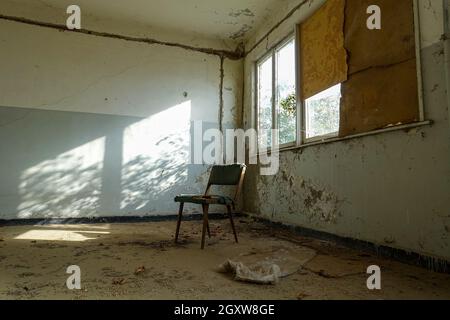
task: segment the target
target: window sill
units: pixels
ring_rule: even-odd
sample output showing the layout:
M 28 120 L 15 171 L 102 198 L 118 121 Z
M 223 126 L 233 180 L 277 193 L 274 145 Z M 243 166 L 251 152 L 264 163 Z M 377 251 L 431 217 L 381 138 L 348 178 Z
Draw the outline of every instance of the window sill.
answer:
M 293 151 L 310 147 L 338 142 L 370 136 L 377 135 L 389 132 L 397 131 L 402 130 L 408 130 L 420 127 L 433 125 L 434 122 L 430 120 L 418 122 L 402 125 L 398 125 L 381 129 L 376 130 L 364 133 L 352 135 L 345 137 L 338 137 L 325 139 L 306 143 L 299 146 L 295 146 L 280 148 L 279 152 L 282 153 L 282 152 Z M 251 158 L 255 158 L 254 154 Z
M 344 137 L 340 137 L 330 138 L 322 140 L 311 142 L 306 143 L 299 146 L 292 147 L 288 148 L 284 148 L 280 149 L 280 152 L 290 151 L 300 149 L 306 148 L 319 145 L 327 144 L 359 138 L 369 136 L 378 135 L 383 133 L 397 131 L 402 130 L 406 130 L 424 126 L 429 126 L 433 124 L 433 120 L 426 120 L 428 121 L 417 122 L 409 124 L 402 125 L 398 125 L 381 129 L 376 130 L 364 133 L 352 135 Z

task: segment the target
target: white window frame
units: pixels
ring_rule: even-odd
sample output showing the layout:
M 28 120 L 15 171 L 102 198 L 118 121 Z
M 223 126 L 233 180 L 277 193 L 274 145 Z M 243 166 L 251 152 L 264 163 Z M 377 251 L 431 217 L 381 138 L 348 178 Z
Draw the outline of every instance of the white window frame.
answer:
M 297 43 L 295 33 L 291 33 L 259 59 L 255 62 L 256 90 L 255 100 L 256 112 L 256 126 L 258 133 L 260 128 L 259 123 L 260 108 L 259 105 L 259 96 L 260 95 L 259 88 L 259 66 L 265 62 L 270 58 L 272 58 L 272 100 L 271 98 L 272 106 L 272 128 L 273 130 L 278 128 L 278 113 L 277 80 L 277 58 L 276 56 L 278 51 L 292 41 L 294 41 L 294 46 L 297 48 Z M 298 141 L 298 137 L 295 141 L 279 145 L 280 150 L 281 149 L 291 148 L 296 146 Z M 298 107 L 296 113 L 297 117 L 296 126 L 296 132 L 299 132 L 298 117 Z M 297 60 L 295 57 L 294 65 L 294 71 L 297 76 Z M 274 141 L 278 141 L 278 137 L 272 137 L 272 145 L 268 149 L 272 149 Z M 298 91 L 297 84 L 296 82 L 295 87 L 296 94 Z M 297 49 L 295 55 L 297 54 Z
M 300 108 L 301 112 L 301 116 L 303 120 L 301 128 L 303 128 L 303 130 L 301 130 L 302 137 L 301 138 L 304 143 L 309 143 L 331 139 L 335 138 L 339 136 L 339 129 L 338 131 L 322 135 L 315 136 L 310 138 L 307 138 L 306 134 L 306 130 L 307 126 L 306 123 L 307 119 L 306 112 L 306 102 L 303 98 L 301 101 L 302 103 L 302 107 Z M 298 93 L 298 97 L 299 95 L 301 93 Z M 324 91 L 327 90 L 326 88 Z
M 273 63 L 273 67 L 276 63 L 276 51 L 287 43 L 293 39 L 295 41 L 296 57 L 295 61 L 297 109 L 296 142 L 278 146 L 282 150 L 288 150 L 322 144 L 358 138 L 371 135 L 417 127 L 433 125 L 433 120 L 427 120 L 425 112 L 423 94 L 423 84 L 421 54 L 421 38 L 420 21 L 418 0 L 413 0 L 414 17 L 417 72 L 418 90 L 419 114 L 419 121 L 385 128 L 344 137 L 339 137 L 339 132 L 321 136 L 306 139 L 306 130 L 304 100 L 301 96 L 300 87 L 301 82 L 300 47 L 301 40 L 299 32 L 299 26 L 302 22 L 295 25 L 295 31 L 292 32 L 280 42 L 270 49 L 255 62 L 255 76 L 256 92 L 254 100 L 256 115 L 254 119 L 255 123 L 255 127 L 259 132 L 259 87 L 258 74 L 259 70 L 258 65 L 272 55 Z M 272 98 L 272 113 L 276 113 L 273 117 L 273 127 L 278 126 L 276 107 L 276 101 Z M 276 97 L 275 84 L 276 71 L 274 67 L 272 77 L 273 89 L 273 97 Z M 450 0 L 445 0 L 444 5 L 449 5 Z

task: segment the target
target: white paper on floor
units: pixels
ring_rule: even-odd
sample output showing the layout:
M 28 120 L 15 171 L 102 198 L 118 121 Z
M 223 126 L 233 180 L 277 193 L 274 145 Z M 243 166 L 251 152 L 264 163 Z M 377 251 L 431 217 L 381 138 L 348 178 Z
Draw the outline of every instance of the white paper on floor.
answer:
M 289 244 L 284 245 L 279 245 L 271 246 L 267 249 L 256 249 L 250 252 L 242 254 L 237 257 L 228 260 L 219 267 L 219 272 L 233 274 L 235 280 L 240 281 L 262 284 L 276 284 L 281 278 L 289 276 L 297 272 L 308 262 L 316 256 L 316 252 L 311 249 Z

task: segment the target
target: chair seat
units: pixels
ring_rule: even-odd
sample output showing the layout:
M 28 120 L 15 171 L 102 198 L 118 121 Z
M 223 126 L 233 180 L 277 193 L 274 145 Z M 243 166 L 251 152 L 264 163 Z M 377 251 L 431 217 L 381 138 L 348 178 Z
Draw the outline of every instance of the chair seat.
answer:
M 182 203 L 204 204 L 210 204 L 229 205 L 233 205 L 234 203 L 233 199 L 229 197 L 226 196 L 212 195 L 206 197 L 203 195 L 193 195 L 183 194 L 176 197 L 174 198 L 175 202 Z

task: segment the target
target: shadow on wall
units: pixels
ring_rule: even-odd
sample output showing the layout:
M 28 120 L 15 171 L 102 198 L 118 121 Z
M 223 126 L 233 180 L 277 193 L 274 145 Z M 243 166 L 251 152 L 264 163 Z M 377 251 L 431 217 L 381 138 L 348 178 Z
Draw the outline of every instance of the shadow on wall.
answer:
M 185 102 L 143 119 L 131 117 L 0 107 L 0 152 L 2 159 L 0 170 L 0 219 L 31 218 L 67 218 L 121 215 L 143 215 L 159 213 L 175 213 L 177 208 L 173 201 L 174 195 L 184 192 L 203 192 L 206 182 L 198 178 L 205 175 L 206 167 L 190 165 L 191 113 L 191 100 Z

